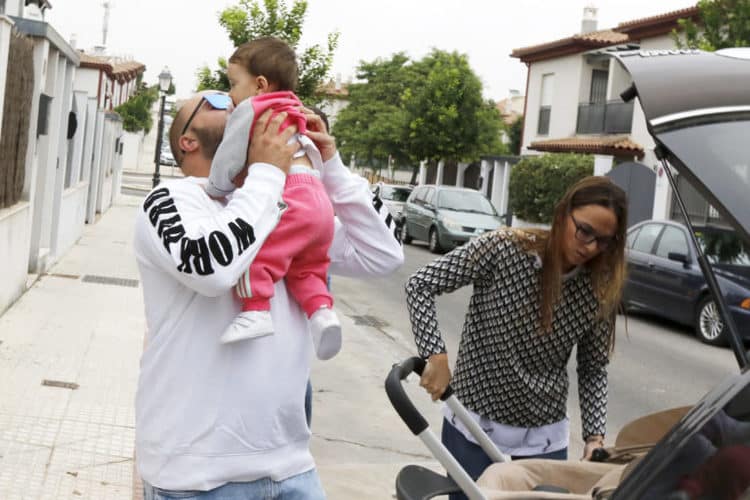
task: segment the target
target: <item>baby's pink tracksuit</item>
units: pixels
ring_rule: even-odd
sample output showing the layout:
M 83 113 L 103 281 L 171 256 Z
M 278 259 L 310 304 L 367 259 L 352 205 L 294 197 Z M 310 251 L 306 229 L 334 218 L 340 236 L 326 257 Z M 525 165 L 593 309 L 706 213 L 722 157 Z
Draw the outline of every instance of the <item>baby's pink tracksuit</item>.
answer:
M 295 165 L 287 177 L 282 197 L 287 206 L 274 230 L 267 238 L 250 267 L 236 286 L 236 293 L 241 298 L 243 311 L 270 311 L 270 299 L 274 293 L 274 283 L 285 277 L 287 288 L 309 317 L 322 307 L 332 308 L 333 299 L 327 289 L 327 272 L 330 260 L 328 253 L 334 234 L 334 211 L 323 184 L 308 167 Z M 254 111 L 253 126 L 256 118 L 269 108 L 274 109 L 274 114 L 285 110 L 288 114 L 284 127 L 295 123 L 301 135 L 306 129 L 305 115 L 295 107 L 302 104 L 292 92 L 275 92 L 251 98 Z M 315 166 L 315 158 L 310 158 Z

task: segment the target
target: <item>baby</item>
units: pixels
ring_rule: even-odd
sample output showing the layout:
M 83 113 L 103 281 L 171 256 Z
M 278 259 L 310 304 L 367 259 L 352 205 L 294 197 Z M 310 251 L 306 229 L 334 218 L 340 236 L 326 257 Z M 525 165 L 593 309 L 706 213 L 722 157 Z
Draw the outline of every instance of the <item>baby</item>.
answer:
M 232 192 L 236 175 L 244 166 L 250 136 L 255 119 L 267 109 L 288 114 L 283 126 L 296 125 L 299 133 L 291 139 L 300 142 L 301 148 L 295 156 L 281 196 L 287 206 L 273 232 L 269 235 L 252 264 L 234 289 L 241 300 L 243 312 L 237 316 L 221 337 L 222 344 L 273 334 L 273 325 L 270 312 L 270 301 L 274 293 L 274 283 L 284 278 L 288 290 L 308 316 L 316 354 L 319 359 L 329 359 L 339 351 L 341 346 L 341 325 L 332 308 L 333 300 L 327 288 L 328 252 L 334 233 L 334 215 L 332 205 L 319 178 L 323 163 L 320 153 L 310 139 L 305 136 L 306 120 L 301 108 L 302 104 L 292 91 L 296 85 L 298 72 L 295 53 L 285 42 L 275 38 L 259 38 L 240 46 L 229 59 L 228 70 L 231 98 L 236 107 L 229 116 L 222 141 L 214 157 L 206 190 L 211 197 L 222 197 Z

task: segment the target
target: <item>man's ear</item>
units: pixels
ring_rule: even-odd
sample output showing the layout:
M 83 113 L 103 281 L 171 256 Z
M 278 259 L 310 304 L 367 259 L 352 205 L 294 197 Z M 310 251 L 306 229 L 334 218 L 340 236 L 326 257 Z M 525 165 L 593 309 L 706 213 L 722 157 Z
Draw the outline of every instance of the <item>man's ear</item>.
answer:
M 181 135 L 178 140 L 178 144 L 181 151 L 185 154 L 189 152 L 193 152 L 197 150 L 200 146 L 198 140 L 195 138 L 190 137 L 186 135 Z

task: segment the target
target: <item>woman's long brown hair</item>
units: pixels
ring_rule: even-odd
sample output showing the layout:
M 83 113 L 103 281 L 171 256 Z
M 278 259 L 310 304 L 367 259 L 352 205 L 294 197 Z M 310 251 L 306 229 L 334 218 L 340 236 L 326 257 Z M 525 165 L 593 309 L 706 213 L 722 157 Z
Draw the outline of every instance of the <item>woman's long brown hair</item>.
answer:
M 541 257 L 543 263 L 541 282 L 541 324 L 542 332 L 547 333 L 551 331 L 554 308 L 560 297 L 562 286 L 563 264 L 563 240 L 568 216 L 573 209 L 589 205 L 598 205 L 612 210 L 618 222 L 613 245 L 588 262 L 586 266 L 591 270 L 593 288 L 599 304 L 598 318 L 614 323 L 615 316 L 619 305 L 626 272 L 625 253 L 625 245 L 627 225 L 627 200 L 625 192 L 607 177 L 601 176 L 590 176 L 581 180 L 571 187 L 559 201 L 554 210 L 551 231 L 524 230 L 537 236 L 526 245 Z M 614 331 L 610 345 L 614 346 Z

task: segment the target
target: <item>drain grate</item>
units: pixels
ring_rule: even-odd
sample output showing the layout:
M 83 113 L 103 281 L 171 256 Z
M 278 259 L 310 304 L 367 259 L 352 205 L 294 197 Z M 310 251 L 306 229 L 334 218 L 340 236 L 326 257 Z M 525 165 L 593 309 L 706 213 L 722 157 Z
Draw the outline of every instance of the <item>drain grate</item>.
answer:
M 81 277 L 78 275 L 59 273 L 47 273 L 46 275 L 51 277 L 64 278 L 69 279 L 73 279 L 77 280 Z
M 376 328 L 381 328 L 388 325 L 388 323 L 374 316 L 368 315 L 353 315 L 349 316 L 354 320 L 356 326 L 357 325 L 368 326 Z
M 130 287 L 139 287 L 139 282 L 138 280 L 94 275 L 85 275 L 82 279 L 83 282 L 121 286 Z
M 41 382 L 43 386 L 57 387 L 75 390 L 79 388 L 79 384 L 71 382 L 60 381 L 54 380 L 45 379 Z

